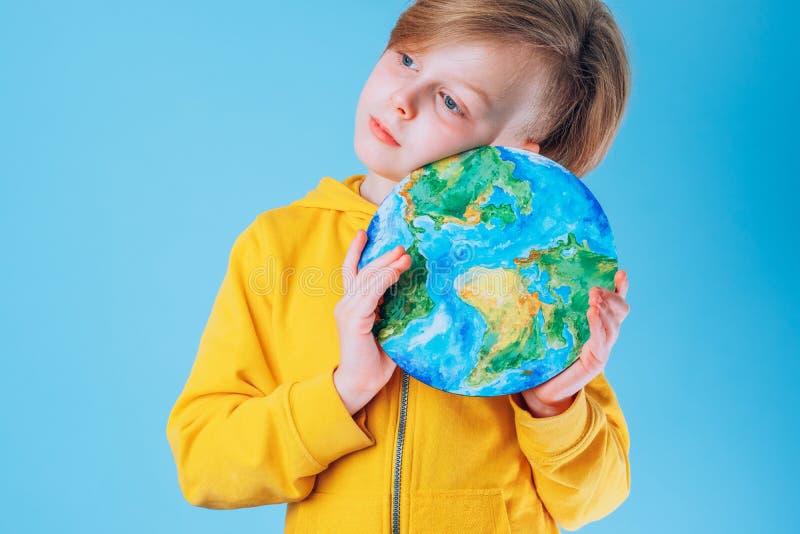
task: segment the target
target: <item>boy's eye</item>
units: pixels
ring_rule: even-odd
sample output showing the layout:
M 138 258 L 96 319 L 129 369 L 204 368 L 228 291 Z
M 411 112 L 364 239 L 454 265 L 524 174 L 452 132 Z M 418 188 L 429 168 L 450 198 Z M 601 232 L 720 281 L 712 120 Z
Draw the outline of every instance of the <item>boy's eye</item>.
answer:
M 450 96 L 444 93 L 440 93 L 443 98 L 444 104 L 448 111 L 460 116 L 464 115 L 463 111 L 454 99 Z M 399 53 L 399 61 L 404 67 L 414 68 L 416 65 L 413 59 L 407 54 L 403 53 Z
M 451 111 L 457 114 L 462 114 L 462 111 L 454 99 L 448 95 L 443 93 L 444 101 L 446 107 Z
M 404 53 L 402 54 L 401 55 L 401 61 L 404 66 L 409 67 L 410 67 L 415 64 L 412 58 L 406 54 Z

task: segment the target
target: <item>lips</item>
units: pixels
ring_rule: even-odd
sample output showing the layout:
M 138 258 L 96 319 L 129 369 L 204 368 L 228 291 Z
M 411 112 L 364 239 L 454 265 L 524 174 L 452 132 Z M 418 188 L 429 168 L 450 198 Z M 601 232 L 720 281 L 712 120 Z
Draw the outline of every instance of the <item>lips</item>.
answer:
M 378 121 L 374 117 L 370 116 L 369 126 L 374 136 L 380 141 L 387 145 L 395 147 L 399 147 L 400 145 L 394 138 L 388 130 Z

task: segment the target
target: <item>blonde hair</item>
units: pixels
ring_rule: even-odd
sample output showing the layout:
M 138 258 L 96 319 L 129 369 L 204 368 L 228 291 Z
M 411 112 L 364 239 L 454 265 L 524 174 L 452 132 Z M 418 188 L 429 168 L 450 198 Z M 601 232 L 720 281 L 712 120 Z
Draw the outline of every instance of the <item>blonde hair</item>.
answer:
M 607 6 L 599 0 L 418 0 L 401 14 L 391 33 L 386 49 L 403 48 L 410 52 L 422 52 L 439 44 L 472 41 L 484 41 L 513 46 L 528 46 L 544 73 L 539 92 L 531 95 L 531 112 L 527 123 L 515 133 L 540 145 L 540 153 L 558 162 L 580 178 L 598 165 L 608 151 L 620 125 L 630 90 L 630 70 L 623 36 Z

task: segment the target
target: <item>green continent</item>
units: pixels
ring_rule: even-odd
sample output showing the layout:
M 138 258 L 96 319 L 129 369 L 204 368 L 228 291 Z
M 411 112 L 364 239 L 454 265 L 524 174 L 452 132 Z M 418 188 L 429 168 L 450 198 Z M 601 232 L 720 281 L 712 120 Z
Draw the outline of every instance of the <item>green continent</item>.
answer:
M 403 272 L 397 282 L 384 293 L 382 302 L 379 306 L 374 326 L 372 331 L 379 342 L 403 333 L 411 321 L 427 316 L 434 307 L 434 303 L 428 294 L 426 288 L 428 273 L 426 260 L 419 251 L 416 242 L 405 251 L 411 256 L 411 266 Z
M 503 204 L 501 205 L 492 205 L 484 206 L 481 211 L 481 222 L 487 223 L 487 227 L 492 228 L 493 226 L 490 222 L 492 218 L 496 217 L 500 219 L 504 224 L 508 224 L 516 220 L 516 216 L 511 206 L 507 204 Z
M 412 221 L 419 215 L 428 215 L 433 219 L 435 228 L 439 229 L 444 222 L 452 222 L 464 225 L 475 225 L 488 222 L 493 217 L 499 217 L 505 225 L 517 219 L 514 210 L 508 204 L 484 206 L 497 186 L 515 198 L 518 211 L 523 214 L 531 214 L 533 195 L 528 182 L 514 177 L 512 173 L 515 167 L 513 162 L 501 160 L 499 151 L 494 147 L 487 146 L 478 148 L 437 161 L 413 172 L 410 179 L 401 192 L 406 198 L 408 207 L 407 220 Z
M 541 270 L 547 272 L 549 276 L 548 286 L 557 304 L 543 306 L 542 310 L 545 321 L 544 333 L 548 347 L 557 349 L 566 346 L 567 340 L 563 334 L 565 324 L 574 339 L 567 361 L 567 366 L 577 358 L 584 343 L 588 340 L 590 334 L 586 313 L 588 309 L 589 291 L 594 285 L 614 291 L 614 276 L 617 270 L 617 260 L 592 251 L 586 243 L 578 244 L 574 234 L 569 233 L 566 241 L 559 241 L 555 247 L 539 252 L 535 261 Z M 569 302 L 564 302 L 561 296 L 552 289 L 567 285 L 570 289 Z M 516 262 L 523 265 L 531 261 L 527 259 Z

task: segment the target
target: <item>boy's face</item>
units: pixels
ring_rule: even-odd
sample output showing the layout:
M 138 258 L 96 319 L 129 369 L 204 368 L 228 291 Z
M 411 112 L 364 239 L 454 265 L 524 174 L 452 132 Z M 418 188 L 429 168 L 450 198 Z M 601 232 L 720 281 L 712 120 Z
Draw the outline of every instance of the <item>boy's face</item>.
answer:
M 402 50 L 388 49 L 380 58 L 365 84 L 357 104 L 354 144 L 355 152 L 363 164 L 373 173 L 398 182 L 412 171 L 433 161 L 482 145 L 500 145 L 516 147 L 538 152 L 538 145 L 533 141 L 515 138 L 512 134 L 530 117 L 532 101 L 535 97 L 541 71 L 532 60 L 530 51 L 498 45 L 469 43 L 463 44 L 440 45 L 421 54 L 407 54 Z

